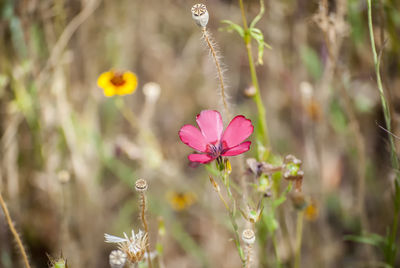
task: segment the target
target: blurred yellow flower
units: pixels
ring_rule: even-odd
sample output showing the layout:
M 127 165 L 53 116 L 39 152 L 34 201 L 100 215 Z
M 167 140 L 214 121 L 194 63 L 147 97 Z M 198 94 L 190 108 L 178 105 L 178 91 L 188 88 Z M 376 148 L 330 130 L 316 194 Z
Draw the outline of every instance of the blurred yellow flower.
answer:
M 310 221 L 315 221 L 317 219 L 319 212 L 318 206 L 317 205 L 315 201 L 311 201 L 311 205 L 310 203 L 306 208 L 304 212 L 305 214 L 306 219 Z
M 181 192 L 169 191 L 166 196 L 169 203 L 174 210 L 179 211 L 185 210 L 196 202 L 196 195 L 192 192 Z
M 97 81 L 98 86 L 104 90 L 105 96 L 110 97 L 116 95 L 124 95 L 133 93 L 137 89 L 138 81 L 137 76 L 133 73 L 128 71 L 122 72 L 115 71 L 111 69 L 110 71 L 102 73 L 99 77 Z

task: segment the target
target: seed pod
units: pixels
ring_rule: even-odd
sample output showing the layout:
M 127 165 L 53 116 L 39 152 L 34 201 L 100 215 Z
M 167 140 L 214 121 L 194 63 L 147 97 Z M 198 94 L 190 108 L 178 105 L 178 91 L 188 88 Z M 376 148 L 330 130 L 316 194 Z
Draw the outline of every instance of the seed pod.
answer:
M 140 192 L 144 192 L 148 189 L 148 185 L 146 180 L 142 179 L 138 179 L 135 184 L 135 187 L 136 191 Z
M 127 254 L 120 250 L 114 250 L 110 253 L 109 257 L 109 261 L 111 268 L 120 268 L 124 267 L 125 264 L 127 259 Z
M 247 244 L 253 244 L 255 241 L 255 235 L 253 230 L 249 229 L 245 229 L 242 234 L 242 240 Z
M 197 4 L 193 6 L 191 10 L 192 14 L 192 18 L 193 18 L 197 25 L 204 28 L 207 24 L 209 19 L 209 14 L 205 5 L 203 4 Z

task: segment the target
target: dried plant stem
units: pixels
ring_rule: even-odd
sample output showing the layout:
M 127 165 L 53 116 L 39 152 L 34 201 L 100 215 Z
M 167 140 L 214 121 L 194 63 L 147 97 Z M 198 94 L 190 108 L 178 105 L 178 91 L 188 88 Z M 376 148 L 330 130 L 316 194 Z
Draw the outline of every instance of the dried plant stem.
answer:
M 229 119 L 231 116 L 228 106 L 227 98 L 226 98 L 224 81 L 221 67 L 217 54 L 210 37 L 206 29 L 206 27 L 203 27 L 202 30 L 203 37 L 208 47 L 209 48 L 215 63 L 217 71 L 218 77 L 220 83 L 221 93 L 222 100 L 225 112 Z
M 377 82 L 378 88 L 380 94 L 381 102 L 384 114 L 386 126 L 388 133 L 388 137 L 390 142 L 391 150 L 391 161 L 393 169 L 398 173 L 395 179 L 395 185 L 394 208 L 394 216 L 392 225 L 387 242 L 387 246 L 385 250 L 385 258 L 389 265 L 394 266 L 396 258 L 397 248 L 395 244 L 396 240 L 398 225 L 398 219 L 400 215 L 400 185 L 399 160 L 397 156 L 395 144 L 393 137 L 390 133 L 391 131 L 391 116 L 388 104 L 385 96 L 381 79 L 380 70 L 380 60 L 376 51 L 373 28 L 372 15 L 372 11 L 371 0 L 367 0 L 368 6 L 368 22 L 370 39 L 374 62 Z
M 140 217 L 146 234 L 147 232 L 147 235 L 149 231 L 147 221 L 145 216 L 146 206 L 146 197 L 144 192 L 143 191 L 140 195 L 141 212 Z M 147 256 L 148 268 L 152 268 L 152 266 L 150 254 L 150 247 L 149 243 L 147 243 L 146 248 Z
M 21 239 L 20 239 L 19 235 L 14 226 L 10 215 L 8 209 L 2 196 L 1 191 L 0 193 L 0 204 L 4 212 L 5 217 L 10 229 L 10 230 L 16 241 L 19 249 L 23 258 L 25 265 L 25 267 L 29 268 L 31 267 L 29 263 L 27 255 L 22 243 Z
M 267 150 L 265 158 L 267 158 L 269 154 L 270 148 L 270 144 L 268 130 L 266 120 L 266 111 L 262 101 L 262 98 L 260 92 L 260 88 L 255 67 L 251 45 L 251 39 L 247 23 L 244 9 L 243 0 L 239 0 L 239 2 L 242 18 L 243 23 L 243 27 L 245 34 L 244 40 L 248 57 L 250 71 L 251 75 L 252 83 L 255 89 L 255 94 L 253 99 L 256 104 L 258 112 L 258 118 L 261 130 L 261 134 L 263 143 Z
M 299 268 L 301 264 L 301 246 L 302 242 L 303 224 L 303 217 L 304 213 L 305 212 L 301 211 L 297 213 L 296 233 L 296 246 L 295 261 L 294 266 L 295 268 Z

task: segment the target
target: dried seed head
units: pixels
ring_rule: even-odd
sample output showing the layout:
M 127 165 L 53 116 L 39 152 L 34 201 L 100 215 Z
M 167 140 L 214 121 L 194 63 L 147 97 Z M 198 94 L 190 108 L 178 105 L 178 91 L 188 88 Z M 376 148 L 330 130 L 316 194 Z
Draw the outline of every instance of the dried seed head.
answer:
M 120 250 L 112 250 L 109 256 L 109 261 L 111 268 L 120 268 L 124 267 L 125 264 L 127 259 L 127 254 Z
M 209 19 L 209 14 L 205 5 L 203 4 L 197 4 L 193 6 L 191 10 L 192 14 L 192 17 L 198 26 L 202 27 L 206 27 L 207 24 Z
M 135 187 L 136 191 L 140 192 L 144 192 L 148 189 L 148 185 L 146 180 L 142 179 L 138 179 L 135 184 Z
M 303 193 L 299 191 L 295 191 L 290 194 L 290 197 L 292 201 L 293 205 L 296 210 L 303 210 L 307 207 L 307 203 L 305 197 Z
M 106 243 L 116 243 L 121 251 L 126 254 L 126 258 L 132 263 L 136 263 L 141 261 L 145 258 L 146 248 L 148 245 L 148 234 L 140 230 L 136 234 L 132 229 L 131 237 L 128 237 L 126 233 L 124 233 L 124 237 L 119 237 L 107 234 L 104 235 Z M 110 263 L 111 261 L 111 255 L 110 257 Z
M 247 244 L 253 244 L 255 241 L 255 235 L 253 230 L 249 229 L 245 229 L 242 234 L 242 240 Z

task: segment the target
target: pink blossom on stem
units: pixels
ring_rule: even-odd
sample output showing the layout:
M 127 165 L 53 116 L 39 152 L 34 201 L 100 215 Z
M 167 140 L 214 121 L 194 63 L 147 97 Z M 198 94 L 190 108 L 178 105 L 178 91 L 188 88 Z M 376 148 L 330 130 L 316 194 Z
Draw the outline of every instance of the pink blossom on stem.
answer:
M 220 112 L 213 110 L 203 110 L 196 118 L 199 129 L 192 125 L 184 125 L 179 132 L 179 136 L 183 143 L 201 153 L 197 154 L 189 154 L 188 159 L 193 162 L 206 163 L 223 156 L 233 156 L 241 154 L 249 150 L 251 142 L 249 141 L 244 142 L 253 132 L 254 128 L 251 121 L 243 116 L 239 115 L 232 119 L 225 131 L 224 131 L 222 118 Z

